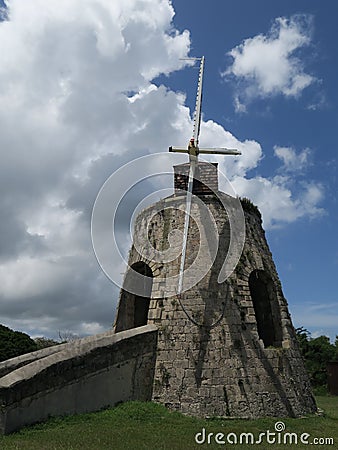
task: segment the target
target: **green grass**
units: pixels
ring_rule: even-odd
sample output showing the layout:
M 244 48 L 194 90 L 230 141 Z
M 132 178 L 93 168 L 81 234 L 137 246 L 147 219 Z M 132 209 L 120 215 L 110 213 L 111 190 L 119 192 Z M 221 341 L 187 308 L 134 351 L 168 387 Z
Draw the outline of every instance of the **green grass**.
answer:
M 53 419 L 45 423 L 26 428 L 14 434 L 0 437 L 0 449 L 7 450 L 15 449 L 22 450 L 85 450 L 89 449 L 98 450 L 143 450 L 173 450 L 180 449 L 185 450 L 202 448 L 213 449 L 291 449 L 310 449 L 309 445 L 302 444 L 294 445 L 271 445 L 267 444 L 253 445 L 240 444 L 236 445 L 207 444 L 199 445 L 195 443 L 195 435 L 204 428 L 210 433 L 236 433 L 239 437 L 240 433 L 253 433 L 256 439 L 260 433 L 269 430 L 273 432 L 276 419 L 242 420 L 202 420 L 184 416 L 178 413 L 167 411 L 163 406 L 152 403 L 130 402 L 101 412 Z M 338 449 L 338 397 L 323 396 L 317 398 L 317 405 L 325 411 L 323 416 L 314 416 L 297 419 L 282 419 L 286 426 L 286 431 L 299 434 L 307 433 L 311 435 L 309 442 L 314 438 L 327 437 L 334 438 L 335 445 L 318 445 L 314 448 L 327 449 Z

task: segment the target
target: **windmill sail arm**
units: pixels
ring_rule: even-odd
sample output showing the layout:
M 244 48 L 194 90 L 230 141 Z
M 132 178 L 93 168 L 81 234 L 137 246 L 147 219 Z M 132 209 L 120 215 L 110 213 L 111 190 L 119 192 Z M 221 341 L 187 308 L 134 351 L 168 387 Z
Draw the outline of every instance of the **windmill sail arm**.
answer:
M 192 198 L 193 184 L 195 173 L 197 161 L 197 157 L 190 156 L 190 163 L 188 183 L 188 187 L 186 197 L 185 217 L 184 226 L 183 237 L 181 258 L 178 285 L 178 292 L 179 296 L 183 290 L 183 285 L 184 271 L 186 256 L 188 233 L 190 218 L 191 206 Z
M 185 147 L 176 147 L 170 146 L 169 148 L 169 152 L 174 152 L 189 153 L 189 150 Z
M 219 148 L 209 148 L 211 149 L 203 148 L 199 148 L 199 153 L 204 154 L 214 154 L 233 155 L 241 155 L 241 152 L 235 149 Z
M 204 56 L 201 59 L 199 75 L 197 91 L 196 104 L 195 108 L 194 121 L 193 137 L 196 144 L 198 147 L 200 128 L 201 120 L 201 116 L 202 94 L 203 85 L 204 65 L 205 59 Z
M 234 155 L 240 155 L 243 154 L 239 151 L 235 149 L 219 148 L 200 148 L 196 147 L 198 148 L 198 153 L 205 154 L 213 154 Z M 189 153 L 189 150 L 185 147 L 175 147 L 171 146 L 170 148 L 169 146 L 169 152 L 174 152 Z

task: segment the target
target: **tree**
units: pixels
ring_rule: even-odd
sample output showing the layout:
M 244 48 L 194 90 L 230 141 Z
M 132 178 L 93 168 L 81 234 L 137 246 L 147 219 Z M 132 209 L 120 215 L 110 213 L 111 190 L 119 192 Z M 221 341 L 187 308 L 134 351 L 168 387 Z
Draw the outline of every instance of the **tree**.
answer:
M 60 331 L 60 329 L 58 333 L 59 335 L 60 343 L 74 342 L 76 340 L 80 339 L 78 335 L 75 334 L 70 331 Z
M 311 334 L 308 330 L 303 327 L 300 327 L 296 329 L 297 338 L 303 355 L 303 357 L 308 350 L 309 344 L 309 340 L 311 336 Z
M 37 350 L 37 344 L 26 334 L 22 332 L 12 330 L 6 326 L 0 325 L 0 361 L 2 361 L 33 351 Z
M 51 339 L 44 337 L 38 337 L 34 339 L 35 344 L 36 342 L 37 348 L 38 350 L 60 344 L 60 343 L 52 339 Z
M 321 336 L 314 339 L 310 339 L 309 343 L 309 347 L 307 352 L 305 356 L 307 367 L 311 374 L 313 386 L 321 386 L 327 384 L 327 363 L 334 360 L 336 356 L 335 346 L 331 344 L 329 338 L 325 336 Z
M 327 363 L 331 361 L 338 360 L 338 348 L 337 345 L 338 341 L 337 337 L 335 345 L 330 343 L 330 339 L 326 336 L 320 336 L 316 338 L 311 338 L 311 334 L 307 330 L 302 327 L 296 329 L 297 337 L 300 346 L 301 352 L 305 360 L 305 365 L 310 377 L 311 384 L 314 387 L 326 386 L 327 382 Z

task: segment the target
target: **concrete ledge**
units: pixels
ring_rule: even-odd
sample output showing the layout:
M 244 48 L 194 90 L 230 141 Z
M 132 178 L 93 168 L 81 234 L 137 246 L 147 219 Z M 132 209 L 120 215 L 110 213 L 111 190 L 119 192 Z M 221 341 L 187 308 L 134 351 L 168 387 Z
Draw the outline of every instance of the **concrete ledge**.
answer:
M 29 363 L 45 357 L 51 354 L 59 352 L 63 350 L 68 344 L 62 344 L 53 346 L 32 352 L 9 359 L 0 363 L 0 379 L 9 373 Z
M 28 424 L 44 420 L 50 416 L 71 414 L 94 411 L 120 402 L 134 399 L 151 400 L 157 337 L 157 326 L 149 325 L 114 334 L 112 331 L 35 352 L 4 362 L 0 367 L 6 374 L 0 380 L 0 432 L 8 433 Z

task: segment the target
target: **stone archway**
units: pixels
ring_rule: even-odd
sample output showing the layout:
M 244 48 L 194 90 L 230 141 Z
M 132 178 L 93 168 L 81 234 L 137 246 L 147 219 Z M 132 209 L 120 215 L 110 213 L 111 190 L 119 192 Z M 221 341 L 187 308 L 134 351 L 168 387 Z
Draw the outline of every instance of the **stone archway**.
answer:
M 150 301 L 153 279 L 153 274 L 151 268 L 145 262 L 137 262 L 130 267 L 124 281 L 124 286 L 121 291 L 118 311 L 115 326 L 115 332 L 123 331 L 129 329 L 139 327 L 147 324 Z M 139 294 L 131 293 L 136 290 Z M 143 276 L 139 278 L 138 273 Z
M 265 270 L 255 270 L 250 274 L 249 281 L 249 286 L 257 323 L 257 329 L 259 336 L 263 341 L 265 348 L 272 346 L 277 347 L 282 345 L 282 330 L 279 306 L 274 283 L 270 275 Z

